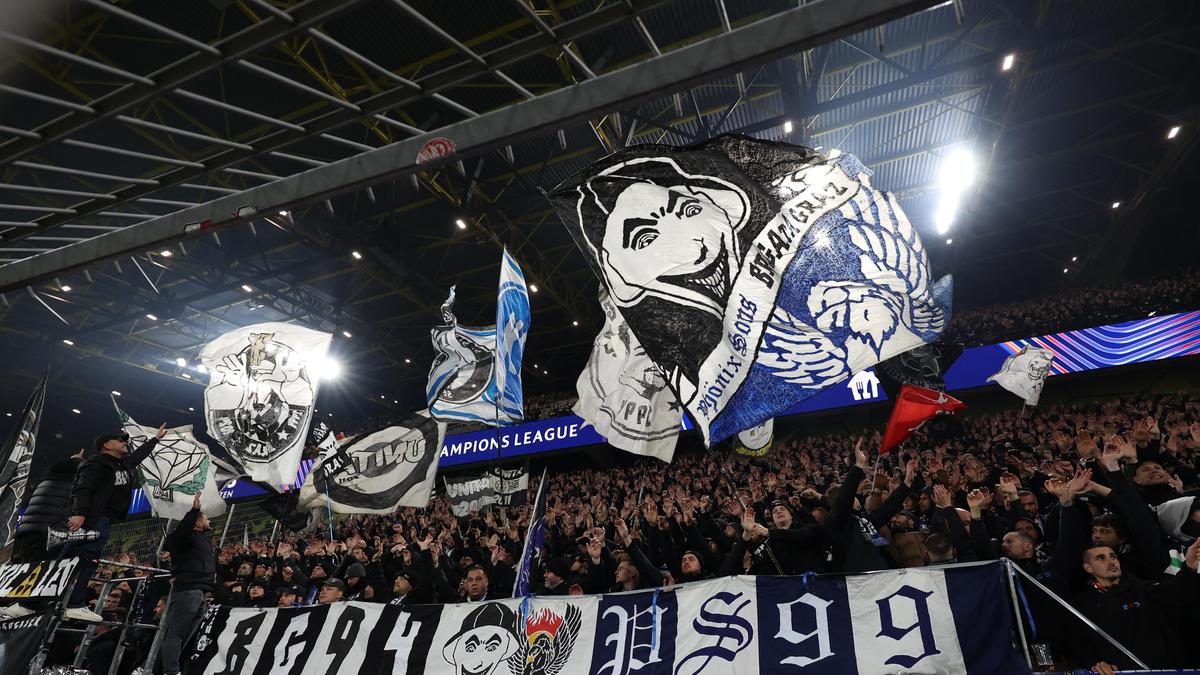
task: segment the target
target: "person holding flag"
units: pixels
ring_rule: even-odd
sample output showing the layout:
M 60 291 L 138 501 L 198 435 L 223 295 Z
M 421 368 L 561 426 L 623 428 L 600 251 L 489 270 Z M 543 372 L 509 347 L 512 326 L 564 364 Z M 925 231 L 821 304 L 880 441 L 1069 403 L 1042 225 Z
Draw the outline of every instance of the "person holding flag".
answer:
M 161 424 L 155 436 L 130 453 L 128 435 L 121 433 L 102 434 L 95 439 L 94 446 L 97 454 L 82 462 L 72 484 L 69 512 L 73 514 L 68 520 L 68 531 L 75 532 L 83 528 L 97 531 L 95 539 L 83 542 L 70 542 L 64 550 L 64 557 L 80 556 L 78 577 L 63 618 L 95 623 L 102 622 L 102 617 L 85 606 L 89 582 L 97 566 L 96 559 L 103 550 L 109 537 L 112 522 L 123 520 L 127 514 L 135 491 L 140 488 L 140 479 L 136 467 L 152 453 L 158 442 L 166 433 L 166 425 Z

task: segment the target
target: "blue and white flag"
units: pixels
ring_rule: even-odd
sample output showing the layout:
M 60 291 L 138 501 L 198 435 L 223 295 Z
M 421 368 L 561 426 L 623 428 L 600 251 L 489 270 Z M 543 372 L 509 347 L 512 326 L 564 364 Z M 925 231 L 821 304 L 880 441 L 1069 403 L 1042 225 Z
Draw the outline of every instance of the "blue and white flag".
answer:
M 440 421 L 474 422 L 494 426 L 506 426 L 523 421 L 523 392 L 521 380 L 521 363 L 530 323 L 530 309 L 524 276 L 513 258 L 504 250 L 498 289 L 497 325 L 487 327 L 459 326 L 453 312 L 456 291 L 453 286 L 442 308 L 443 324 L 430 331 L 436 353 L 426 387 L 426 398 L 434 417 Z
M 431 329 L 431 336 L 436 355 L 432 364 L 426 389 L 426 397 L 432 414 L 438 421 L 479 422 L 495 425 L 498 414 L 498 392 L 495 368 L 496 327 L 468 327 L 459 325 L 453 312 L 453 306 L 456 296 L 455 287 L 451 287 L 449 294 L 441 308 L 444 324 Z
M 541 548 L 543 544 L 546 526 L 545 517 L 546 510 L 545 495 L 547 479 L 547 473 L 544 467 L 538 487 L 533 509 L 523 548 L 522 554 L 517 567 L 513 593 L 513 598 L 520 598 L 528 595 L 533 567 L 540 561 Z
M 893 197 L 871 187 L 868 170 L 852 155 L 824 156 L 807 148 L 725 135 L 697 146 L 683 148 L 649 145 L 624 149 L 597 162 L 553 191 L 549 198 L 645 351 L 662 370 L 710 445 L 769 419 L 822 390 L 880 362 L 937 338 L 949 319 L 951 282 L 948 277 L 934 283 L 921 240 Z
M 510 424 L 524 420 L 523 407 L 523 392 L 521 376 L 524 348 L 531 321 L 531 312 L 527 288 L 523 272 L 505 247 L 503 254 L 498 292 L 496 335 L 496 377 L 499 396 L 500 419 Z

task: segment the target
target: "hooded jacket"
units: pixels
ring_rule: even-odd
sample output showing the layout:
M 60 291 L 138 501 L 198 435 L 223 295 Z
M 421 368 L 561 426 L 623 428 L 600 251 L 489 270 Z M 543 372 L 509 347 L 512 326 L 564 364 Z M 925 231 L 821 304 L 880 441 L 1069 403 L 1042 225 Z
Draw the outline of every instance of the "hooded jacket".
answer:
M 1182 532 L 1182 528 L 1188 521 L 1192 511 L 1200 508 L 1200 498 L 1190 496 L 1186 496 L 1164 502 L 1155 507 L 1159 522 L 1163 530 L 1173 541 L 1189 545 L 1194 541 L 1195 537 Z

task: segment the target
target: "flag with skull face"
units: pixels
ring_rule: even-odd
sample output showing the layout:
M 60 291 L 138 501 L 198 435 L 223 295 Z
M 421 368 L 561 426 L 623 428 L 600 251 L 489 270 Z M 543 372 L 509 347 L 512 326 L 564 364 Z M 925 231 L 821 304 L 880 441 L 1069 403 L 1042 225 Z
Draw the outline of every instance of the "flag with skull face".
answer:
M 195 493 L 201 492 L 201 510 L 205 515 L 214 516 L 225 513 L 225 504 L 217 487 L 216 468 L 206 446 L 194 437 L 191 425 L 169 429 L 149 457 L 137 466 L 143 490 L 156 516 L 180 521 L 191 509 Z M 139 447 L 157 434 L 157 428 L 140 425 L 118 406 L 114 397 L 113 402 L 121 422 L 123 432 L 129 436 L 130 447 Z
M 709 445 L 769 419 L 823 389 L 873 365 L 936 338 L 950 317 L 950 278 L 934 282 L 921 240 L 893 197 L 870 186 L 869 171 L 850 155 L 824 156 L 806 148 L 725 135 L 697 146 L 679 148 L 655 145 L 631 147 L 604 158 L 549 194 L 563 221 L 647 354 L 668 376 L 668 382 L 693 417 Z
M 211 376 L 205 392 L 205 412 L 209 432 L 253 480 L 273 485 L 284 485 L 294 480 L 311 421 L 319 384 L 317 369 L 324 359 L 332 338 L 330 334 L 287 323 L 264 323 L 236 329 L 209 343 L 199 357 Z

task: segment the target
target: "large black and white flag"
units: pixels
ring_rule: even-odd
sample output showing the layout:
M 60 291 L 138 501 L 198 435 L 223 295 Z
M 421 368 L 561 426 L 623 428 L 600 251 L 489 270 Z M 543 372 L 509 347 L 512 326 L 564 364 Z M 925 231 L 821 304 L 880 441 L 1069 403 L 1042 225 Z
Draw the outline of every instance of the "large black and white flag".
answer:
M 445 424 L 436 420 L 426 410 L 414 413 L 398 425 L 344 440 L 334 451 L 325 456 L 314 465 L 301 489 L 300 504 L 315 508 L 329 508 L 338 513 L 387 514 L 402 506 L 423 508 L 428 506 L 446 428 Z
M 209 432 L 253 480 L 279 487 L 294 480 L 310 425 L 319 385 L 319 376 L 331 339 L 330 334 L 287 323 L 263 323 L 234 330 L 209 343 L 199 357 L 210 374 L 210 382 L 205 391 L 205 411 Z
M 466 516 L 472 511 L 482 511 L 494 506 L 512 507 L 524 505 L 527 501 L 529 473 L 527 467 L 516 469 L 492 468 L 478 475 L 470 475 L 453 478 L 444 478 L 446 490 L 451 503 L 451 512 L 460 517 Z
M 578 400 L 572 411 L 590 424 L 614 447 L 636 454 L 654 457 L 669 462 L 673 457 L 682 421 L 682 407 L 674 393 L 668 386 L 666 375 L 649 357 L 620 314 L 605 290 L 601 287 L 600 302 L 606 317 L 605 324 L 595 340 L 591 355 L 577 382 Z
M 149 457 L 137 467 L 142 483 L 142 488 L 156 516 L 180 521 L 191 509 L 195 493 L 201 492 L 201 511 L 211 517 L 225 513 L 226 505 L 220 494 L 216 478 L 216 467 L 206 446 L 194 437 L 191 425 L 168 429 Z M 118 406 L 114 397 L 113 402 L 125 433 L 129 435 L 130 447 L 138 447 L 155 436 L 158 428 L 141 426 Z
M 514 469 L 491 468 L 487 473 L 490 480 L 496 505 L 511 507 L 521 506 L 527 503 L 528 499 L 529 469 L 527 462 L 525 467 Z
M 647 354 L 665 373 L 709 445 L 769 419 L 831 385 L 873 365 L 938 337 L 949 318 L 951 284 L 949 277 L 934 283 L 923 244 L 894 197 L 870 186 L 869 172 L 853 155 L 822 155 L 808 148 L 725 135 L 694 147 L 679 148 L 651 145 L 628 148 L 604 158 L 554 190 L 550 197 L 567 227 Z
M 495 495 L 489 475 L 485 473 L 481 475 L 471 475 L 453 478 L 444 478 L 447 495 L 450 501 L 451 512 L 458 517 L 465 517 L 473 511 L 481 511 L 486 510 L 496 503 Z
M 48 375 L 48 371 L 33 392 L 16 426 L 0 452 L 0 549 L 13 543 L 15 533 L 18 507 L 24 494 L 36 445 L 36 440 L 41 420 Z

